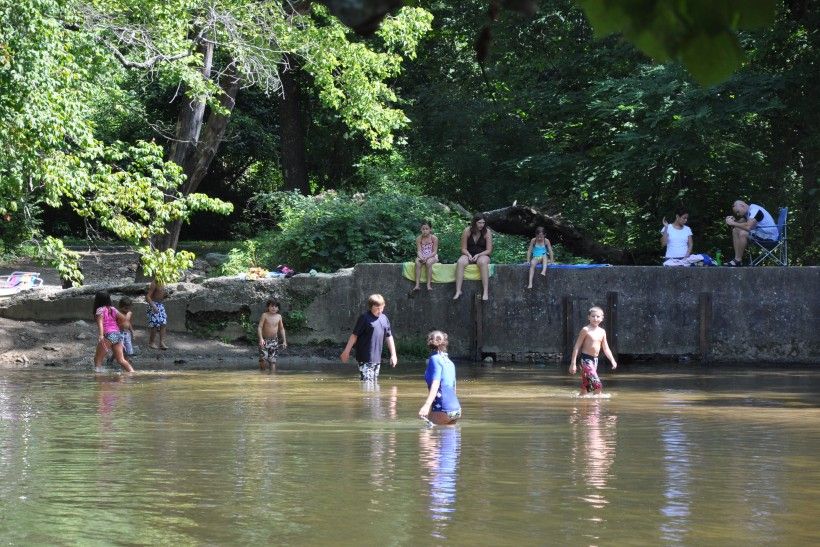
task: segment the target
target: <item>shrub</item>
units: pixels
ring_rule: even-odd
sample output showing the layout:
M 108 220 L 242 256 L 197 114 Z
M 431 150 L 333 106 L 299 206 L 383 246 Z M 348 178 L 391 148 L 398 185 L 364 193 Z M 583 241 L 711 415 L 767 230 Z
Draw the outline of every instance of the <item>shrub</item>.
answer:
M 434 233 L 439 237 L 439 257 L 442 262 L 454 263 L 460 255 L 460 237 L 469 220 L 449 207 L 430 198 L 396 193 L 347 194 L 330 191 L 314 196 L 304 196 L 289 191 L 258 195 L 254 200 L 255 206 L 277 220 L 279 228 L 261 234 L 230 253 L 231 259 L 224 273 L 235 273 L 251 266 L 273 267 L 278 264 L 287 264 L 299 271 L 315 270 L 328 272 L 366 262 L 396 263 L 413 260 L 415 253 L 415 240 L 418 235 L 421 220 L 432 221 Z M 494 233 L 493 263 L 521 263 L 525 261 L 528 238 Z M 568 262 L 571 257 L 556 247 L 556 256 Z

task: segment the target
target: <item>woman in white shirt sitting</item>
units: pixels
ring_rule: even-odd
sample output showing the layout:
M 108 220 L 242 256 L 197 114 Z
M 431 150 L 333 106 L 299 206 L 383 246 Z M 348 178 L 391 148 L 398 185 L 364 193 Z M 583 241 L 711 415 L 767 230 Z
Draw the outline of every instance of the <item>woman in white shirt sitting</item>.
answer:
M 668 223 L 665 217 L 663 220 L 663 227 L 661 231 L 661 245 L 666 247 L 665 260 L 664 265 L 674 266 L 675 265 L 687 265 L 703 260 L 702 255 L 692 255 L 693 243 L 693 234 L 691 229 L 686 225 L 689 216 L 688 212 L 685 208 L 679 207 L 675 212 L 675 219 L 673 223 Z

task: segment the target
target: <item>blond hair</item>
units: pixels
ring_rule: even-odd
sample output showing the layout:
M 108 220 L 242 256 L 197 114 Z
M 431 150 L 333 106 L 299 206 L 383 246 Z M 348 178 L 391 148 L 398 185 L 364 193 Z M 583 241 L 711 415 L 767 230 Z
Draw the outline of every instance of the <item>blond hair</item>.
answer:
M 385 298 L 380 294 L 372 294 L 368 297 L 367 304 L 369 309 L 375 306 L 381 306 L 385 304 Z
M 427 344 L 430 349 L 435 349 L 444 352 L 446 352 L 449 342 L 447 333 L 439 330 L 434 330 L 429 332 L 427 336 Z M 440 335 L 442 339 L 442 343 L 439 345 L 435 345 L 435 339 L 437 335 Z
M 590 316 L 593 312 L 597 311 L 604 315 L 604 311 L 601 307 L 597 306 L 594 306 L 589 309 L 588 314 L 590 314 Z

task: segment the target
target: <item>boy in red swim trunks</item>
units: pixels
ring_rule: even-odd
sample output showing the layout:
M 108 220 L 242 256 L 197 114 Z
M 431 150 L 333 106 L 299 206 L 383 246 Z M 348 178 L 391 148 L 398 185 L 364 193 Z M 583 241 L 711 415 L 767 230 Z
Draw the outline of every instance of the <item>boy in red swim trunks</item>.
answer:
M 608 345 L 605 330 L 600 326 L 604 317 L 603 310 L 598 306 L 590 308 L 588 318 L 589 324 L 582 328 L 574 345 L 569 372 L 574 375 L 576 371 L 576 362 L 579 352 L 581 356 L 582 384 L 579 395 L 583 396 L 591 393 L 600 394 L 602 390 L 602 384 L 597 374 L 598 355 L 603 348 L 604 355 L 610 360 L 613 370 L 618 366 Z

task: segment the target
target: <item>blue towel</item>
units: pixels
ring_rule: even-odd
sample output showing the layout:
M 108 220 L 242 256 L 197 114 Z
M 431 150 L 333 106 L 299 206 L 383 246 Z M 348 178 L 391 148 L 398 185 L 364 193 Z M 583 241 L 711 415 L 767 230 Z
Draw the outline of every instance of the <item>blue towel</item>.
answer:
M 551 263 L 546 267 L 551 268 L 564 269 L 585 269 L 605 267 L 611 267 L 611 264 L 557 264 Z M 538 263 L 536 266 L 537 269 L 542 267 L 542 263 Z M 529 263 L 524 263 L 523 266 L 529 266 Z

